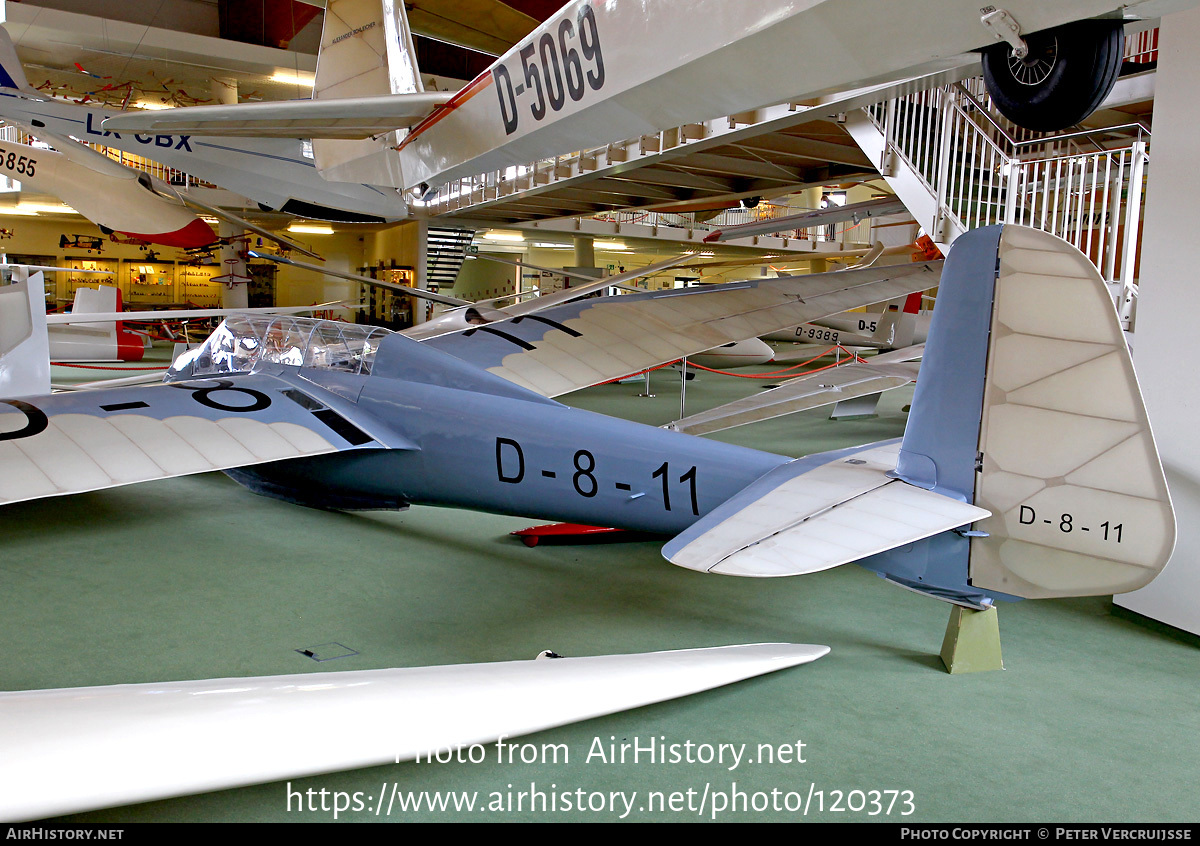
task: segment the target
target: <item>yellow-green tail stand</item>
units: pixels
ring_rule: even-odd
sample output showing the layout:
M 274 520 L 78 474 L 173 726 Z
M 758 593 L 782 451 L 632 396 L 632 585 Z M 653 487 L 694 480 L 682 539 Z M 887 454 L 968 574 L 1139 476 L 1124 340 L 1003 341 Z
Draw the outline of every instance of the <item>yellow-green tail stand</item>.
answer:
M 940 655 L 949 673 L 953 674 L 999 670 L 1003 669 L 998 622 L 998 614 L 995 607 L 980 611 L 954 605 L 947 627 Z

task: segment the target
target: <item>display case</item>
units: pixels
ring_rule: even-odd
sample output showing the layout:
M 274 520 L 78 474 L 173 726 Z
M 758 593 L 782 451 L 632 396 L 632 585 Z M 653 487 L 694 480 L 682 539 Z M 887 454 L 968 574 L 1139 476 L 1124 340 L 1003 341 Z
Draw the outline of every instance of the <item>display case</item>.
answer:
M 9 253 L 0 255 L 0 258 L 6 263 L 51 266 L 58 266 L 58 262 L 55 256 Z M 58 295 L 58 273 L 53 271 L 44 271 L 44 280 L 46 303 L 48 309 L 56 309 Z M 5 271 L 5 278 L 8 279 L 8 271 Z
M 413 326 L 413 316 L 417 308 L 425 308 L 428 301 L 380 287 L 364 285 L 364 296 L 369 308 L 359 312 L 359 321 L 398 330 Z M 415 273 L 412 268 L 404 267 L 381 268 L 377 267 L 359 268 L 360 273 L 395 284 L 411 287 L 415 285 Z
M 75 273 L 65 271 L 54 273 L 58 278 L 57 290 L 58 310 L 62 310 L 70 306 L 74 299 L 76 289 L 83 287 L 95 288 L 101 285 L 124 287 L 120 282 L 120 260 L 114 259 L 98 258 L 94 256 L 67 256 L 61 261 L 61 266 L 81 271 L 108 271 L 111 275 L 81 272 Z M 60 263 L 56 260 L 45 262 L 51 265 Z
M 126 282 L 125 302 L 131 305 L 148 305 L 159 307 L 176 302 L 175 287 L 175 264 L 165 262 L 149 262 L 133 260 L 125 263 L 124 278 Z
M 259 307 L 271 307 L 276 305 L 276 277 L 278 269 L 274 263 L 252 263 L 247 265 L 246 271 L 250 278 L 248 285 L 248 306 L 252 308 Z
M 178 294 L 180 302 L 190 306 L 209 308 L 221 307 L 221 283 L 212 281 L 212 277 L 222 275 L 223 269 L 219 264 L 189 265 L 180 264 L 178 268 Z

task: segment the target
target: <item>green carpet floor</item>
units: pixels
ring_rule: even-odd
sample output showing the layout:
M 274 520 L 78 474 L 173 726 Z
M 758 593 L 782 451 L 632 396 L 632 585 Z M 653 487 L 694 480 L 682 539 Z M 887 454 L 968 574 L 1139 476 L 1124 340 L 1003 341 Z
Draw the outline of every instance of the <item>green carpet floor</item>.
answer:
M 950 606 L 891 586 L 856 566 L 785 580 L 748 580 L 701 575 L 668 565 L 653 542 L 527 548 L 506 534 L 530 521 L 462 511 L 417 507 L 402 513 L 336 514 L 310 510 L 255 496 L 218 473 L 13 506 L 0 511 L 0 628 L 5 646 L 2 687 L 8 690 L 524 659 L 545 648 L 574 656 L 770 641 L 828 643 L 832 654 L 812 664 L 696 696 L 549 731 L 526 740 L 567 745 L 571 760 L 550 765 L 409 763 L 292 780 L 292 789 L 376 793 L 384 781 L 414 791 L 515 791 L 523 789 L 638 792 L 641 807 L 649 791 L 673 791 L 824 792 L 824 813 L 811 804 L 808 818 L 830 821 L 1195 821 L 1198 816 L 1200 651 L 1193 639 L 1114 613 L 1108 598 L 1016 603 L 999 609 L 1005 671 L 965 676 L 948 676 L 937 657 Z M 719 439 L 795 455 L 900 435 L 911 389 L 886 394 L 877 418 L 832 422 L 818 411 L 718 434 Z M 71 819 L 91 821 L 326 820 L 333 813 L 289 811 L 285 784 L 276 783 L 89 813 Z M 804 745 L 804 764 L 610 765 L 584 761 L 594 739 L 653 737 L 673 742 Z M 665 371 L 654 375 L 655 399 L 637 398 L 640 385 L 606 385 L 567 398 L 574 405 L 659 425 L 678 416 L 678 376 Z M 612 812 L 433 812 L 393 813 L 390 820 L 612 820 Z M 761 389 L 761 382 L 702 374 L 687 389 L 691 412 Z M 831 809 L 835 792 L 911 790 L 913 813 L 901 799 L 889 815 Z M 334 641 L 359 654 L 318 664 L 295 650 Z M 800 820 L 797 812 L 740 810 L 719 816 L 729 820 Z M 630 820 L 699 820 L 686 806 L 680 812 L 632 810 Z M 339 731 L 338 725 L 296 725 L 296 739 Z M 341 821 L 383 820 L 373 815 L 349 813 Z

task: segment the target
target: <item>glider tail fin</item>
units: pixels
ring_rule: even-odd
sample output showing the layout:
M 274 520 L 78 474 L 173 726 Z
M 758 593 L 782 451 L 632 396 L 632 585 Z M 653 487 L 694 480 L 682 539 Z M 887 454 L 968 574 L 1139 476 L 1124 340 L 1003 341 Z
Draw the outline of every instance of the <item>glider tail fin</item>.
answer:
M 28 82 L 10 35 L 4 28 L 0 26 L 0 88 L 18 90 L 25 94 L 38 96 L 38 92 L 30 86 Z
M 1164 566 L 1174 545 L 1175 523 L 1165 480 L 1123 334 L 1104 282 L 1084 254 L 1054 235 L 1015 226 L 995 226 L 970 231 L 957 240 L 942 272 L 938 299 L 907 426 L 901 443 L 803 458 L 778 467 L 711 512 L 664 547 L 664 555 L 676 564 L 705 571 L 750 576 L 795 575 L 855 561 L 900 585 L 956 603 L 982 608 L 996 599 L 1100 595 L 1133 590 L 1149 582 Z
M 17 397 L 49 394 L 50 390 L 49 345 L 45 317 L 45 300 L 43 276 L 40 271 L 28 276 L 25 268 L 14 268 L 12 284 L 0 287 L 0 397 Z
M 1102 279 L 1083 253 L 1053 235 L 1021 227 L 997 225 L 960 237 L 947 263 L 896 472 L 899 479 L 991 511 L 960 544 L 968 545 L 967 577 L 972 588 L 1029 598 L 1107 594 L 1132 590 L 1149 582 L 1164 567 L 1174 545 L 1175 523 L 1165 480 L 1123 332 Z
M 326 7 L 312 99 L 376 96 L 424 92 L 404 4 L 380 0 L 330 0 Z M 385 185 L 400 184 L 399 157 L 394 148 L 398 141 L 394 131 L 382 137 L 358 141 L 319 139 L 313 141 L 313 153 L 318 168 L 327 179 Z

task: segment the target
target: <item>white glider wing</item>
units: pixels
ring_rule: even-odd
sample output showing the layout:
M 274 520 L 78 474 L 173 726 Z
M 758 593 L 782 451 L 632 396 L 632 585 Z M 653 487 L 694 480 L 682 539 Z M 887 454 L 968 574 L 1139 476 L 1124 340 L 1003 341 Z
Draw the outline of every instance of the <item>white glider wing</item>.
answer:
M 0 400 L 0 504 L 95 490 L 152 480 L 352 449 L 413 446 L 343 399 L 302 380 L 256 373 L 151 386 Z
M 109 131 L 128 131 L 215 135 L 225 137 L 260 137 L 334 139 L 361 139 L 417 124 L 449 101 L 452 95 L 445 92 L 414 93 L 321 100 L 300 100 L 191 107 L 166 110 L 131 113 L 107 119 L 104 125 Z
M 918 365 L 878 365 L 852 363 L 791 379 L 775 388 L 669 423 L 666 428 L 694 435 L 706 434 L 873 394 L 907 385 L 916 378 Z
M 429 339 L 426 343 L 545 396 L 554 396 L 630 374 L 712 348 L 860 306 L 892 299 L 936 285 L 942 262 L 929 262 L 791 277 L 779 277 L 695 288 L 586 299 Z
M 0 745 L 6 752 L 0 759 L 0 821 L 25 820 L 282 779 L 403 761 L 522 735 L 695 693 L 816 660 L 829 652 L 828 646 L 774 643 L 638 654 L 119 685 L 0 693 Z M 337 732 L 304 731 L 306 725 L 337 725 Z

